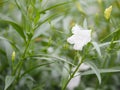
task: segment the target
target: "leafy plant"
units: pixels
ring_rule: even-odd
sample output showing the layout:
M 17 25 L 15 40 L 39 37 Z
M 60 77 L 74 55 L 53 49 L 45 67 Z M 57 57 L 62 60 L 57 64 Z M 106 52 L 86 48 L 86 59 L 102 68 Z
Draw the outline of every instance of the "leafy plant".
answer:
M 119 90 L 119 86 L 120 80 L 119 82 L 120 74 L 119 76 L 120 69 L 119 71 L 120 62 L 119 64 L 120 56 L 120 19 L 119 15 L 120 5 L 119 0 L 110 0 L 106 1 L 98 0 L 50 0 L 52 1 L 46 0 L 1 0 L 0 3 L 0 90 L 22 90 L 20 89 L 27 90 L 65 90 L 69 89 L 68 85 L 73 79 L 79 75 L 81 79 L 78 86 L 73 88 L 76 90 Z M 72 46 L 67 41 L 68 37 L 72 35 L 70 30 L 77 24 L 82 27 L 86 30 L 92 30 L 91 37 L 92 40 L 85 44 L 82 48 L 82 50 L 74 50 Z M 80 71 L 80 67 L 83 63 L 87 64 L 90 68 L 87 70 Z

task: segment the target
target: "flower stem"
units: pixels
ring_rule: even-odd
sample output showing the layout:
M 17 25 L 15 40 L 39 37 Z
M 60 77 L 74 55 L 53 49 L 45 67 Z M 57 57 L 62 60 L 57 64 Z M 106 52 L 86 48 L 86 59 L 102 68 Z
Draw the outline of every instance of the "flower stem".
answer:
M 15 75 L 16 72 L 23 62 L 24 59 L 28 48 L 31 40 L 29 41 L 28 41 L 25 49 L 20 61 L 19 62 L 16 67 L 13 73 L 11 74 L 14 75 Z
M 26 47 L 23 54 L 20 62 L 19 63 L 18 76 L 19 79 L 20 72 L 24 61 L 24 59 L 26 55 L 26 53 L 30 44 L 31 40 L 30 39 L 27 43 Z
M 21 58 L 14 71 L 12 74 L 13 75 L 17 75 L 16 78 L 15 82 L 14 82 L 13 86 L 15 86 L 15 84 L 17 84 L 20 78 L 19 79 L 21 68 L 22 70 L 22 66 L 24 62 L 24 58 L 26 57 L 26 54 L 30 44 L 31 40 L 31 39 L 27 42 L 26 47 L 22 56 L 21 57 Z M 13 87 L 12 86 L 12 88 L 13 88 Z
M 65 90 L 67 86 L 70 81 L 74 76 L 75 74 L 78 70 L 84 59 L 82 58 L 80 62 L 73 73 L 70 75 L 70 77 L 64 86 L 62 90 Z

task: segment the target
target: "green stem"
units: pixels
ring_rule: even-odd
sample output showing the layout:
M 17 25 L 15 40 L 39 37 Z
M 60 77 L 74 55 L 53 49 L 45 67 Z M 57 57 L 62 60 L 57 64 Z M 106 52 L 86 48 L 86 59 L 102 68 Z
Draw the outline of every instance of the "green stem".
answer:
M 12 74 L 12 75 L 16 75 L 14 74 L 16 73 L 18 69 L 21 65 L 23 62 L 28 48 L 31 41 L 30 39 L 27 43 L 26 47 L 22 56 L 21 59 L 17 65 L 13 73 Z
M 31 40 L 30 39 L 27 43 L 26 47 L 23 54 L 20 62 L 19 61 L 20 65 L 18 71 L 18 79 L 20 74 L 20 73 L 24 60 L 25 56 L 26 58 L 26 53 L 30 44 Z
M 65 90 L 67 86 L 70 81 L 74 76 L 75 74 L 78 70 L 84 59 L 82 58 L 80 62 L 73 73 L 70 75 L 70 77 L 66 83 L 62 90 Z
M 17 73 L 16 79 L 13 85 L 14 87 L 16 85 L 19 80 L 20 72 L 22 68 L 22 66 L 24 62 L 26 55 L 28 49 L 31 41 L 31 39 L 27 42 L 26 47 L 20 61 L 19 62 L 16 67 L 13 73 L 12 74 L 12 75 L 16 75 Z M 13 87 L 12 86 L 12 88 L 13 88 Z

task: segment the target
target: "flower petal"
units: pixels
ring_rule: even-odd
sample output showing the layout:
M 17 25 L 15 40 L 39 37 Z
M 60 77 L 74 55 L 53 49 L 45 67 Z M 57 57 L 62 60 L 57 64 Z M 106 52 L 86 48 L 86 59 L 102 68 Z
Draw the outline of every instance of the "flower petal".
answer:
M 76 24 L 72 29 L 72 33 L 75 34 L 79 33 L 82 29 L 81 27 L 80 27 Z
M 75 50 L 82 50 L 84 45 L 83 43 L 75 43 L 73 47 Z
M 72 31 L 73 35 L 67 39 L 67 42 L 71 43 L 69 44 L 74 44 L 73 48 L 76 50 L 82 50 L 85 45 L 89 42 L 91 41 L 91 34 L 92 30 L 84 30 L 84 29 L 80 27 L 76 24 L 72 29 Z
M 79 42 L 77 41 L 81 39 L 76 35 L 73 35 L 67 39 L 67 43 L 68 42 L 71 44 L 75 44 L 77 42 Z

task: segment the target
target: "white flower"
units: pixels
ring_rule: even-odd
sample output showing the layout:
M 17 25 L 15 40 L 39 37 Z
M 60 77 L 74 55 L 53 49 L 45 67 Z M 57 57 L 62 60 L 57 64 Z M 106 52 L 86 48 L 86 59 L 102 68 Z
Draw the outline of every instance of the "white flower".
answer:
M 67 39 L 67 42 L 71 43 L 69 44 L 74 44 L 74 47 L 72 47 L 76 50 L 82 50 L 82 49 L 87 43 L 91 41 L 91 30 L 84 30 L 84 29 L 80 27 L 76 24 L 72 29 L 72 31 L 73 35 Z
M 80 71 L 85 71 L 89 69 L 90 67 L 90 66 L 84 63 L 82 63 L 79 68 Z
M 50 47 L 47 49 L 48 53 L 52 53 L 54 51 L 53 47 Z

